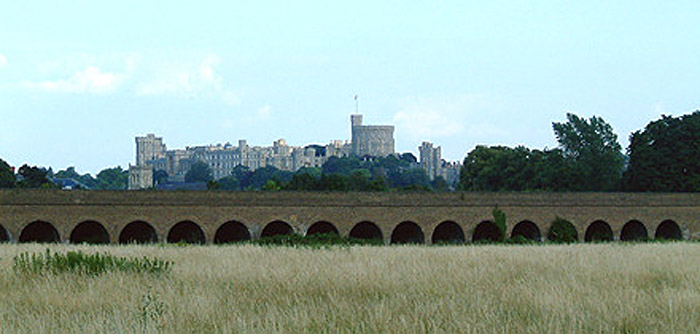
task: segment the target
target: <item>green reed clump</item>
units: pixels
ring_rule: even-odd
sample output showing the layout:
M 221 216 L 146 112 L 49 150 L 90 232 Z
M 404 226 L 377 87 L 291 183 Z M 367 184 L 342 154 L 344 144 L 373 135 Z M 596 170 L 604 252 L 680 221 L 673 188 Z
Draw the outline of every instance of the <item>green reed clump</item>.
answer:
M 157 258 L 136 258 L 116 257 L 110 254 L 104 253 L 87 254 L 80 251 L 70 251 L 66 253 L 51 252 L 48 248 L 45 253 L 33 253 L 25 252 L 14 257 L 14 270 L 19 273 L 30 274 L 35 274 L 50 273 L 54 274 L 67 273 L 73 273 L 96 276 L 106 272 L 119 271 L 123 272 L 157 274 L 170 273 L 173 264 L 171 261 L 167 261 Z

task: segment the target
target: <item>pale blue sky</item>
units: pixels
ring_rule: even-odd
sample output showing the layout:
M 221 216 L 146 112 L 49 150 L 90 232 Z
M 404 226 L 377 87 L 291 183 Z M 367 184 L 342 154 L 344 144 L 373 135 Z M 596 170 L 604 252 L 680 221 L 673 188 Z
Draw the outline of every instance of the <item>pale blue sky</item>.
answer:
M 99 5 L 97 1 L 17 1 L 0 4 L 0 157 L 16 167 L 24 163 L 62 169 L 73 164 L 81 172 L 95 173 L 104 168 L 134 162 L 134 136 L 152 133 L 163 136 L 169 148 L 247 140 L 253 145 L 268 145 L 282 137 L 292 145 L 323 144 L 333 139 L 349 139 L 349 115 L 354 112 L 353 94 L 358 94 L 366 123 L 395 125 L 396 150 L 415 152 L 423 139 L 442 146 L 444 159 L 461 160 L 477 144 L 525 145 L 534 148 L 557 146 L 551 128 L 552 121 L 563 121 L 568 111 L 587 117 L 598 114 L 611 124 L 625 147 L 628 135 L 662 114 L 679 115 L 700 107 L 700 1 L 600 1 L 570 2 L 556 1 L 433 1 L 414 4 L 404 1 L 303 2 L 259 1 L 244 4 L 197 1 L 190 4 L 122 1 Z

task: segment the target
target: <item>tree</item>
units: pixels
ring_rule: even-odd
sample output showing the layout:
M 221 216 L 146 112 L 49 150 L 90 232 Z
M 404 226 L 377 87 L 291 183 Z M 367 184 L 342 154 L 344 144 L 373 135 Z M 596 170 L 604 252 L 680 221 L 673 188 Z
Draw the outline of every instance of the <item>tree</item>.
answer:
M 279 191 L 281 188 L 276 181 L 272 179 L 268 179 L 266 183 L 261 189 L 261 190 L 266 191 Z
M 234 191 L 240 190 L 240 183 L 237 178 L 232 175 L 221 178 L 221 179 L 218 180 L 219 189 L 221 190 Z
M 15 176 L 9 165 L 4 160 L 0 159 L 0 188 L 11 188 L 15 187 L 15 183 L 16 181 Z
M 77 172 L 73 166 L 69 166 L 66 170 L 60 170 L 54 174 L 54 178 L 65 179 L 72 179 L 79 182 L 87 187 L 91 189 L 98 186 L 97 180 L 88 173 L 82 175 Z
M 284 185 L 283 189 L 287 190 L 302 191 L 307 191 L 318 190 L 319 186 L 319 179 L 315 178 L 312 174 L 308 173 L 296 173 L 288 183 Z
M 334 174 L 323 174 L 319 181 L 319 190 L 328 191 L 348 191 L 348 180 L 344 175 L 338 174 L 332 173 Z
M 570 113 L 567 113 L 567 122 L 552 124 L 558 143 L 570 165 L 572 183 L 572 190 L 597 191 L 606 191 L 618 189 L 621 183 L 621 177 L 624 165 L 624 158 L 619 144 L 611 126 L 605 122 L 602 118 L 594 116 L 587 120 Z
M 700 111 L 696 111 L 691 114 L 678 117 L 662 116 L 659 120 L 650 122 L 642 131 L 633 132 L 630 137 L 630 144 L 628 148 L 629 165 L 624 175 L 624 190 L 637 191 L 696 192 L 700 190 L 700 126 Z
M 123 190 L 127 189 L 128 185 L 128 171 L 123 169 L 119 166 L 116 167 L 104 169 L 97 174 L 97 183 L 99 189 L 114 190 Z
M 249 187 L 250 186 L 252 173 L 249 168 L 242 165 L 237 165 L 239 166 L 234 167 L 233 172 L 232 170 L 231 176 L 235 177 L 238 180 L 240 189 L 245 189 Z
M 349 190 L 354 191 L 367 191 L 369 187 L 370 183 L 371 174 L 369 170 L 365 169 L 356 169 L 351 172 L 347 179 L 348 181 L 348 186 Z
M 23 179 L 18 183 L 19 187 L 26 188 L 50 188 L 54 186 L 47 177 L 47 170 L 43 168 L 32 166 L 31 167 L 25 164 L 19 168 L 18 173 Z
M 191 183 L 192 182 L 207 182 L 212 180 L 213 178 L 211 169 L 208 164 L 201 161 L 197 161 L 192 165 L 190 169 L 185 175 L 185 182 Z

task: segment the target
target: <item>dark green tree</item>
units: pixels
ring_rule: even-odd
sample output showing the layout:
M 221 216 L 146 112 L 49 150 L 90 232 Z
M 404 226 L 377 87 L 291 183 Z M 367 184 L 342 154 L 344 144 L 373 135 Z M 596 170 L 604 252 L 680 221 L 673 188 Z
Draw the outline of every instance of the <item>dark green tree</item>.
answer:
M 250 187 L 252 173 L 249 168 L 241 165 L 237 165 L 239 166 L 234 167 L 233 172 L 232 170 L 231 176 L 235 177 L 238 181 L 239 183 L 240 189 L 246 189 Z
M 221 178 L 221 179 L 218 180 L 219 188 L 220 190 L 235 191 L 240 190 L 240 183 L 237 178 L 232 175 Z
M 344 175 L 338 174 L 332 173 L 334 174 L 323 174 L 319 181 L 319 190 L 328 191 L 348 191 L 348 180 Z
M 663 116 L 658 120 L 650 122 L 643 131 L 636 131 L 630 135 L 630 144 L 628 150 L 629 164 L 624 176 L 624 190 L 635 191 L 694 192 L 700 191 L 700 147 L 700 111 L 696 111 L 690 114 L 677 117 Z
M 288 183 L 284 185 L 283 190 L 303 191 L 311 191 L 319 189 L 319 179 L 315 178 L 312 174 L 308 173 L 296 173 Z
M 10 167 L 4 160 L 0 159 L 0 188 L 11 188 L 15 187 L 15 180 L 16 182 L 15 176 Z
M 74 167 L 71 166 L 64 170 L 59 171 L 54 174 L 54 178 L 67 179 L 72 179 L 81 183 L 90 189 L 95 188 L 98 186 L 97 180 L 88 173 L 82 175 L 77 172 Z
M 365 169 L 357 169 L 353 170 L 347 178 L 348 182 L 348 189 L 352 191 L 367 191 L 369 190 L 371 174 L 369 170 Z
M 123 169 L 119 166 L 105 169 L 98 173 L 96 178 L 97 184 L 99 189 L 112 190 L 123 190 L 127 189 L 128 185 L 128 171 Z
M 553 129 L 560 147 L 570 166 L 572 190 L 591 191 L 609 191 L 619 189 L 621 184 L 621 177 L 624 166 L 624 157 L 619 144 L 611 126 L 601 118 L 594 116 L 587 120 L 570 113 L 567 113 L 567 123 L 553 123 Z
M 46 169 L 33 166 L 29 166 L 25 164 L 19 168 L 18 173 L 22 178 L 22 179 L 18 184 L 19 187 L 26 188 L 50 188 L 55 187 L 48 178 Z
M 210 167 L 206 163 L 201 161 L 197 161 L 192 165 L 190 169 L 185 175 L 185 182 L 208 182 L 213 180 L 212 172 Z

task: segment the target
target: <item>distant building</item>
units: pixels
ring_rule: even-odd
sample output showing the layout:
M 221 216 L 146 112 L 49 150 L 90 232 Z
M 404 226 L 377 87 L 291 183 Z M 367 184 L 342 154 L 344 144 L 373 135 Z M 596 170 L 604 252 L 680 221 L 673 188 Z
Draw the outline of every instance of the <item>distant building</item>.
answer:
M 419 165 L 424 170 L 431 180 L 433 180 L 438 177 L 442 177 L 448 184 L 452 185 L 457 183 L 459 179 L 459 173 L 462 166 L 458 163 L 451 163 L 446 161 L 441 158 L 441 147 L 434 147 L 432 143 L 428 142 L 423 142 L 419 148 L 420 160 Z
M 394 148 L 394 126 L 363 125 L 363 115 L 356 114 L 351 116 L 352 151 L 355 156 L 387 156 L 395 153 Z
M 215 145 L 188 147 L 184 149 L 168 150 L 162 138 L 151 134 L 141 137 L 136 137 L 136 165 L 129 165 L 129 189 L 139 189 L 153 187 L 153 171 L 164 170 L 169 176 L 168 181 L 174 183 L 183 183 L 187 172 L 195 162 L 201 161 L 209 165 L 216 180 L 230 175 L 236 166 L 244 166 L 252 170 L 268 166 L 287 171 L 296 171 L 305 167 L 320 167 L 331 157 L 346 157 L 352 155 L 361 157 L 370 156 L 386 156 L 395 154 L 394 141 L 394 126 L 362 125 L 362 115 L 351 115 L 351 142 L 335 140 L 326 145 L 310 145 L 303 147 L 291 146 L 283 139 L 275 140 L 272 146 L 249 146 L 246 140 L 239 140 L 237 147 L 229 143 Z M 437 176 L 442 176 L 449 182 L 453 179 L 451 171 L 455 169 L 440 159 L 440 148 L 433 148 L 431 143 L 424 143 L 421 147 L 421 164 L 432 180 Z

